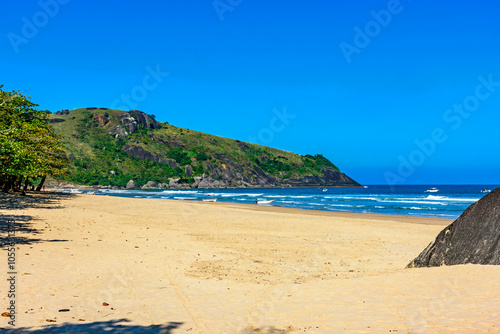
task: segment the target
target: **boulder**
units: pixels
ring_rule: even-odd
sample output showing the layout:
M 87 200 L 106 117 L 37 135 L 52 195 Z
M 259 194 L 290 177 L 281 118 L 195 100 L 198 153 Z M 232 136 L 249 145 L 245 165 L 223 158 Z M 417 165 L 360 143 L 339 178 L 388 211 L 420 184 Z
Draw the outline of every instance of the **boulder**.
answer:
M 169 178 L 169 185 L 168 183 L 169 188 L 179 188 L 180 186 L 181 185 L 177 182 L 181 179 L 178 178 L 178 179 Z
M 166 183 L 159 183 L 158 185 L 158 189 L 159 188 L 163 189 L 168 188 L 168 184 Z
M 179 164 L 173 159 L 164 158 L 163 157 L 162 162 L 167 164 L 172 168 L 180 167 L 179 166 Z
M 192 165 L 187 165 L 185 168 L 185 174 L 189 177 L 191 177 L 192 176 L 194 172 L 191 166 Z
M 129 110 L 129 115 L 135 119 L 140 126 L 141 124 L 144 128 L 155 129 L 160 129 L 161 125 L 154 119 L 154 116 L 150 115 L 138 110 L 131 110 L 130 112 Z
M 126 185 L 126 189 L 131 189 L 138 188 L 138 184 L 133 180 L 130 180 Z
M 117 126 L 109 132 L 109 135 L 111 135 L 115 137 L 116 138 L 125 138 L 128 134 L 121 126 Z
M 101 114 L 100 114 L 93 117 L 92 118 L 93 120 L 97 122 L 102 126 L 104 126 L 108 124 L 109 122 L 109 120 L 105 115 Z
M 411 262 L 407 267 L 430 267 L 434 266 L 467 264 L 500 265 L 500 187 L 469 206 L 459 218 L 439 233 L 434 242 L 424 249 L 420 255 Z
M 158 184 L 156 182 L 152 181 L 148 181 L 146 184 L 141 187 L 141 188 L 145 189 L 150 188 L 158 188 Z
M 127 154 L 135 157 L 141 160 L 146 160 L 159 163 L 168 164 L 170 167 L 175 168 L 179 166 L 179 165 L 176 161 L 172 159 L 164 158 L 159 154 L 150 152 L 139 146 L 133 145 L 127 145 L 129 144 L 123 146 L 121 150 Z
M 210 176 L 205 178 L 201 179 L 197 186 L 200 188 L 211 188 L 213 187 L 213 183 L 215 180 L 211 177 Z
M 134 121 L 132 122 L 127 125 L 127 130 L 128 128 L 129 133 L 132 133 L 136 131 L 137 129 L 138 131 L 138 126 L 137 122 Z
M 132 122 L 136 122 L 134 121 L 136 120 L 129 115 L 131 114 L 125 113 L 119 116 L 119 120 L 121 124 L 126 125 Z

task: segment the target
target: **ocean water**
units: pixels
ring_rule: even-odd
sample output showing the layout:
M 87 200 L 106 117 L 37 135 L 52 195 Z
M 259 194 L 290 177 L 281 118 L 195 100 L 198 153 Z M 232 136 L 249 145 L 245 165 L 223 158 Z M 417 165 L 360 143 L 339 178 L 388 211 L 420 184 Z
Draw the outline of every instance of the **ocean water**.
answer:
M 431 185 L 404 185 L 394 186 L 379 185 L 362 188 L 287 188 L 269 189 L 265 188 L 241 189 L 200 189 L 178 190 L 166 189 L 144 190 L 115 190 L 105 189 L 96 191 L 96 195 L 103 195 L 139 198 L 147 198 L 194 201 L 201 201 L 205 198 L 216 198 L 218 202 L 244 203 L 257 205 L 255 200 L 272 200 L 271 206 L 331 211 L 365 213 L 415 216 L 445 218 L 456 218 L 470 205 L 478 200 L 486 194 L 480 191 L 484 188 L 492 190 L 498 187 L 493 185 L 482 186 L 474 185 L 443 185 L 439 186 Z M 425 191 L 433 187 L 438 188 L 438 192 L 430 193 Z

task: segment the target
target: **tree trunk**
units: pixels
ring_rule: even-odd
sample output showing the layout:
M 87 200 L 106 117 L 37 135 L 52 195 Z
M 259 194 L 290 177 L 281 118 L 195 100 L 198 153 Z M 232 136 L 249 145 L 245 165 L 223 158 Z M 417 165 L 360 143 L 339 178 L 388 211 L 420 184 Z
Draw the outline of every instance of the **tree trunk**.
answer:
M 41 191 L 42 188 L 46 179 L 46 175 L 44 175 L 41 180 L 39 184 L 36 189 L 36 191 Z
M 7 193 L 14 189 L 15 185 L 15 177 L 12 176 L 8 176 L 5 181 L 3 187 L 3 192 Z
M 9 180 L 8 176 L 4 182 L 3 181 L 2 187 L 2 191 L 6 193 L 8 192 L 10 188 L 9 183 L 10 185 Z
M 12 190 L 15 191 L 20 191 L 21 186 L 23 179 L 22 175 L 14 178 L 14 181 Z
M 29 177 L 26 177 L 24 183 L 23 190 L 22 188 L 21 194 L 22 196 L 26 196 L 26 191 L 28 187 L 29 183 Z

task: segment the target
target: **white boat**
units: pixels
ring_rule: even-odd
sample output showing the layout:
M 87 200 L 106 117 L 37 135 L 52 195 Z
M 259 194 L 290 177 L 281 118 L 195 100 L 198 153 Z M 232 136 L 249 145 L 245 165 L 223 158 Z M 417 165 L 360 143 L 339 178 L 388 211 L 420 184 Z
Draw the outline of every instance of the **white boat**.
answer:
M 258 204 L 270 204 L 274 202 L 274 200 L 256 200 L 255 203 Z
M 204 197 L 203 202 L 216 202 L 217 200 L 217 198 L 205 198 Z
M 323 188 L 322 191 L 323 192 L 325 192 L 329 190 L 327 188 Z
M 424 192 L 435 193 L 439 191 L 438 189 L 434 187 L 434 188 L 429 189 Z
M 484 188 L 481 190 L 481 193 L 490 193 L 491 191 L 491 190 Z

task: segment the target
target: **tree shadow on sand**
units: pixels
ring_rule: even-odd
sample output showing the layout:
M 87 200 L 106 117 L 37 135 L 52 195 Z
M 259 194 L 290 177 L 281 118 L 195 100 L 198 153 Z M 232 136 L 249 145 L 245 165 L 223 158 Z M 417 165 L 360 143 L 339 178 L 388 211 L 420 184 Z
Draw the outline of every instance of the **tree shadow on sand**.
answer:
M 30 208 L 51 209 L 55 209 L 64 207 L 59 203 L 63 200 L 67 200 L 73 198 L 75 195 L 67 193 L 47 192 L 28 192 L 26 196 L 22 196 L 16 193 L 0 193 L 0 210 L 21 210 Z
M 3 210 L 0 214 L 0 247 L 5 246 L 9 241 L 8 230 L 15 231 L 14 240 L 16 245 L 25 244 L 30 244 L 42 242 L 60 242 L 68 240 L 53 240 L 41 239 L 33 236 L 41 235 L 42 231 L 34 228 L 32 221 L 34 217 L 26 215 L 19 215 L 9 214 L 9 210 L 24 210 L 29 208 L 50 209 L 58 209 L 63 208 L 60 201 L 72 198 L 75 195 L 60 193 L 45 192 L 41 193 L 30 193 L 24 197 L 17 194 L 10 194 L 0 193 L 0 210 Z M 19 234 L 25 234 L 22 236 Z
M 14 333 L 57 334 L 72 334 L 95 333 L 124 334 L 127 333 L 163 334 L 174 334 L 173 330 L 178 328 L 184 323 L 178 322 L 170 322 L 160 325 L 140 326 L 123 324 L 131 321 L 127 319 L 119 319 L 117 320 L 78 324 L 72 324 L 50 325 L 44 328 L 31 330 L 29 327 L 19 328 L 12 328 L 0 329 L 0 333 L 12 334 Z

